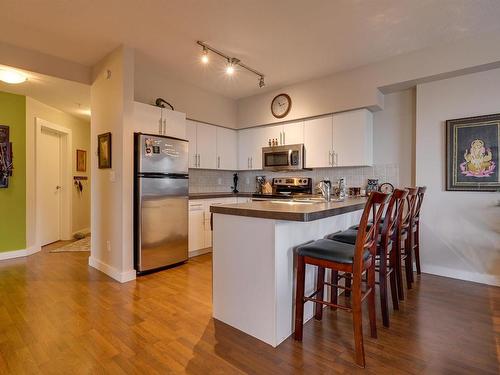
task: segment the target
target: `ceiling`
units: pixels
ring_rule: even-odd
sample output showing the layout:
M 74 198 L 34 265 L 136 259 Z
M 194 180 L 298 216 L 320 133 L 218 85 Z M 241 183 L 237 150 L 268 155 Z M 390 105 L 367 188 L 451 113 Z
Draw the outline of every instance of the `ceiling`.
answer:
M 88 66 L 93 65 L 111 50 L 123 43 L 137 49 L 139 54 L 160 64 L 166 72 L 200 87 L 236 99 L 256 94 L 297 82 L 319 77 L 386 59 L 396 55 L 485 33 L 499 30 L 500 1 L 496 0 L 292 0 L 142 0 L 74 0 L 68 1 L 2 0 L 0 4 L 0 41 L 53 55 Z M 202 67 L 198 60 L 200 49 L 195 40 L 202 40 L 227 54 L 238 58 L 251 67 L 266 74 L 267 87 L 258 89 L 257 77 L 243 70 L 230 80 L 223 73 L 224 62 L 214 56 L 209 67 Z
M 53 77 L 16 69 L 26 75 L 28 79 L 24 83 L 18 84 L 7 84 L 0 81 L 0 91 L 12 93 L 31 97 L 48 105 L 88 121 L 90 120 L 90 86 Z M 7 68 L 4 66 L 0 65 L 0 69 Z

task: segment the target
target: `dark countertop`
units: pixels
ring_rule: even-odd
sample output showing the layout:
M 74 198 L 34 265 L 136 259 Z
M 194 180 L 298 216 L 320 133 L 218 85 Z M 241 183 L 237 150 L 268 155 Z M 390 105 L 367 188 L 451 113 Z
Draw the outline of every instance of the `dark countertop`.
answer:
M 331 202 L 304 204 L 291 202 L 287 203 L 281 203 L 270 201 L 252 201 L 247 203 L 231 204 L 226 204 L 209 207 L 212 213 L 261 218 L 278 220 L 307 222 L 321 219 L 363 209 L 367 198 L 365 197 L 349 198 L 342 202 Z
M 221 198 L 242 197 L 251 197 L 253 193 L 245 192 L 236 193 L 226 192 L 213 192 L 211 193 L 189 193 L 189 199 L 202 199 Z

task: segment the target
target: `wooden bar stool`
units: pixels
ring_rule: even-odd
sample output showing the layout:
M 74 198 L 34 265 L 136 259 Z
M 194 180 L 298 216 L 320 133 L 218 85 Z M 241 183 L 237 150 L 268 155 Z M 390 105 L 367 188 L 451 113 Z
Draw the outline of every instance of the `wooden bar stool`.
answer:
M 390 195 L 377 192 L 373 192 L 367 200 L 361 219 L 355 245 L 326 239 L 321 239 L 297 248 L 297 270 L 296 291 L 295 324 L 294 338 L 302 342 L 303 332 L 303 326 L 304 304 L 308 301 L 315 302 L 315 319 L 322 320 L 323 305 L 339 308 L 353 313 L 353 320 L 355 351 L 355 361 L 360 366 L 365 367 L 365 359 L 362 328 L 362 312 L 361 305 L 363 300 L 367 297 L 368 303 L 371 337 L 377 338 L 376 325 L 375 296 L 375 261 L 379 224 L 386 204 Z M 324 301 L 324 285 L 345 288 L 339 285 L 334 285 L 324 281 L 325 269 L 330 269 L 334 272 L 343 272 L 351 274 L 352 282 L 351 290 L 352 294 L 351 302 L 348 306 Z M 305 282 L 305 268 L 306 264 L 318 266 L 318 275 L 316 289 L 310 296 L 304 296 Z M 367 287 L 362 290 L 362 274 L 367 273 Z M 371 211 L 373 215 L 373 225 L 367 230 L 368 221 Z
M 417 194 L 417 199 L 415 211 L 413 218 L 412 228 L 413 244 L 413 251 L 414 251 L 417 274 L 420 275 L 421 273 L 420 259 L 419 250 L 420 238 L 419 234 L 420 230 L 420 214 L 421 208 L 426 190 L 425 186 L 421 187 L 418 187 Z
M 390 283 L 393 308 L 395 310 L 399 309 L 397 286 L 396 269 L 399 258 L 399 254 L 397 248 L 393 251 L 393 247 L 396 241 L 397 227 L 402 219 L 404 208 L 404 204 L 408 191 L 400 189 L 396 189 L 391 196 L 383 217 L 379 226 L 379 237 L 377 247 L 377 258 L 378 265 L 375 269 L 379 274 L 379 284 L 382 318 L 384 326 L 389 327 L 388 286 L 387 280 L 389 279 Z M 359 226 L 353 226 L 346 230 L 325 236 L 326 239 L 353 244 L 355 243 Z M 331 301 L 337 301 L 337 288 L 331 287 Z M 332 271 L 332 284 L 338 284 L 339 274 Z M 347 288 L 350 284 L 350 276 L 347 274 L 339 276 L 345 278 Z M 371 222 L 367 227 L 371 227 Z
M 413 280 L 412 263 L 412 246 L 413 241 L 412 230 L 412 222 L 415 211 L 418 188 L 411 188 L 405 188 L 408 190 L 408 194 L 406 198 L 406 203 L 404 208 L 405 212 L 397 232 L 396 244 L 400 258 L 396 269 L 396 273 L 398 282 L 398 293 L 400 300 L 404 300 L 404 294 L 402 274 L 402 263 L 404 263 L 407 289 L 411 289 Z

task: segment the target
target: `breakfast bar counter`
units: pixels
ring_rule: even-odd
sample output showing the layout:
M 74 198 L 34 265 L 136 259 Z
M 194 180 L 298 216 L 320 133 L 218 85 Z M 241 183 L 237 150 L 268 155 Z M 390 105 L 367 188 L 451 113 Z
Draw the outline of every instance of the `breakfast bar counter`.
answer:
M 294 321 L 295 262 L 294 249 L 299 245 L 321 238 L 330 233 L 346 229 L 359 222 L 366 198 L 353 198 L 340 202 L 323 202 L 319 200 L 277 201 L 255 201 L 244 203 L 212 206 L 213 220 L 213 317 L 269 344 L 275 347 L 292 334 Z M 312 293 L 316 276 L 316 267 L 307 267 L 306 272 L 306 293 Z M 304 321 L 309 320 L 313 315 L 313 303 L 305 304 Z

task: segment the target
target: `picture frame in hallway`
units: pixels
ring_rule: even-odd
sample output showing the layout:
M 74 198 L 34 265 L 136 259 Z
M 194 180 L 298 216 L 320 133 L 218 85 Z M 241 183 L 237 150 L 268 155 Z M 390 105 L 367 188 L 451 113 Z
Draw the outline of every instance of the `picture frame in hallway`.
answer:
M 499 159 L 500 127 L 500 113 L 488 115 L 446 120 L 446 190 L 451 191 L 500 191 Z
M 107 169 L 112 168 L 112 134 L 109 132 L 102 134 L 98 135 L 98 169 Z
M 79 172 L 86 172 L 86 163 L 87 159 L 86 154 L 88 153 L 84 150 L 77 149 L 76 152 L 76 170 Z
M 10 130 L 9 126 L 5 125 L 0 125 L 0 188 L 8 188 L 9 184 L 9 179 L 12 175 L 13 167 L 12 143 L 10 141 Z

